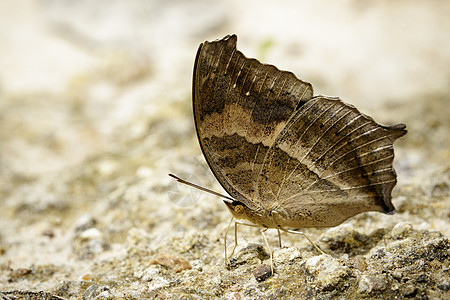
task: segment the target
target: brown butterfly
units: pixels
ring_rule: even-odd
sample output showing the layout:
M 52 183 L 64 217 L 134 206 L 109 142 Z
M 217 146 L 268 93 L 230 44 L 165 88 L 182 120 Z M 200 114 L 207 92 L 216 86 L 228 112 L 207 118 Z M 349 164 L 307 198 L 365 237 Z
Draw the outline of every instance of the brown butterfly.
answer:
M 256 226 L 294 232 L 286 228 L 333 227 L 360 213 L 370 211 L 391 213 L 395 210 L 391 200 L 391 192 L 396 183 L 396 173 L 392 166 L 394 157 L 393 142 L 406 133 L 404 124 L 389 126 L 380 125 L 370 117 L 360 113 L 354 106 L 344 103 L 337 97 L 314 96 L 311 84 L 298 79 L 293 73 L 279 70 L 275 66 L 261 63 L 257 60 L 247 58 L 236 49 L 237 35 L 232 35 L 216 41 L 201 43 L 195 60 L 193 80 L 193 106 L 196 131 L 204 156 L 216 178 L 231 197 L 221 195 L 234 218 L 249 221 Z M 209 191 L 171 175 L 178 180 L 204 190 Z

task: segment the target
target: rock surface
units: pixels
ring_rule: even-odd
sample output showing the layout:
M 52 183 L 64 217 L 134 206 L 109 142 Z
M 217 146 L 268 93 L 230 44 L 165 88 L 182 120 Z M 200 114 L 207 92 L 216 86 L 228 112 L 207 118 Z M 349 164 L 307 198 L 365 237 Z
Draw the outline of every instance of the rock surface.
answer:
M 19 0 L 0 3 L 0 177 L 0 299 L 135 299 L 148 298 L 177 299 L 382 298 L 417 298 L 450 299 L 450 120 L 449 116 L 450 74 L 450 3 L 440 0 L 419 2 L 403 1 L 330 2 L 326 1 L 218 1 L 213 5 L 208 1 L 43 1 Z M 282 234 L 283 247 L 279 249 L 276 231 L 267 231 L 266 236 L 273 252 L 274 271 L 271 275 L 270 257 L 258 228 L 239 226 L 238 244 L 226 267 L 224 260 L 224 236 L 231 216 L 219 199 L 176 184 L 166 173 L 192 175 L 191 181 L 221 192 L 202 156 L 194 131 L 190 97 L 192 65 L 198 45 L 201 41 L 220 38 L 229 33 L 238 34 L 238 48 L 247 55 L 292 71 L 315 87 L 315 94 L 337 95 L 384 124 L 407 123 L 408 134 L 395 144 L 398 181 L 392 197 L 397 212 L 394 216 L 372 213 L 360 214 L 334 229 L 306 229 L 304 233 L 329 255 L 321 254 L 300 235 Z M 229 256 L 234 245 L 234 236 L 232 228 L 227 237 Z

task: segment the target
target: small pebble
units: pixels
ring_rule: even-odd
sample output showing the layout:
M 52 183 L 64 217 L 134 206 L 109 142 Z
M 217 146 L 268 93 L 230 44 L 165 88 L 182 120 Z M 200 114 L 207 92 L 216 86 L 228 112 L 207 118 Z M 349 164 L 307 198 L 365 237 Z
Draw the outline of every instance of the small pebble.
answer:
M 75 225 L 75 231 L 78 232 L 82 232 L 90 228 L 94 228 L 97 223 L 97 221 L 89 214 L 83 214 L 76 220 Z
M 110 294 L 109 292 L 109 288 L 106 286 L 102 286 L 95 284 L 93 284 L 87 288 L 83 295 L 83 300 L 96 299 L 103 299 L 106 294 L 104 293 Z
M 275 250 L 273 254 L 274 263 L 277 264 L 281 264 L 294 261 L 295 259 L 300 258 L 301 258 L 301 254 L 299 250 L 296 248 L 280 248 L 282 249 Z
M 264 264 L 260 264 L 253 272 L 253 274 L 257 282 L 262 282 L 271 277 L 272 273 L 272 271 L 270 265 Z
M 372 292 L 373 291 L 381 291 L 386 289 L 388 285 L 388 282 L 386 276 L 382 275 L 362 275 L 358 286 L 358 292 L 360 293 L 364 293 L 368 294 Z
M 446 281 L 445 282 L 439 283 L 437 286 L 440 290 L 445 291 L 449 291 L 450 289 L 450 282 Z
M 305 266 L 308 272 L 314 275 L 316 283 L 323 288 L 329 288 L 337 285 L 340 280 L 344 277 L 349 274 L 349 268 L 340 263 L 339 261 L 328 255 L 319 255 L 321 256 L 316 256 L 307 260 Z
M 150 264 L 156 264 L 161 265 L 173 270 L 177 273 L 187 269 L 192 269 L 192 267 L 188 261 L 183 258 L 179 257 L 171 256 L 160 255 L 151 261 Z
M 412 226 L 410 223 L 406 222 L 400 222 L 395 225 L 391 231 L 391 236 L 395 239 L 400 239 L 404 238 L 409 235 L 412 230 Z

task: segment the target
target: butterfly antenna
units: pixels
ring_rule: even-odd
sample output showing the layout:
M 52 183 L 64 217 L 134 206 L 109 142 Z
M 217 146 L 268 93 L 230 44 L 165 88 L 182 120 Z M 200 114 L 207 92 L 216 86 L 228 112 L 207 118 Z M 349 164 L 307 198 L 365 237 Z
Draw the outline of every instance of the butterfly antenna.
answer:
M 201 186 L 195 184 L 180 178 L 173 174 L 171 174 L 169 173 L 168 175 L 173 178 L 179 182 L 189 186 L 200 190 L 214 195 L 222 198 L 227 199 L 224 201 L 231 203 L 237 200 L 227 196 L 211 190 Z

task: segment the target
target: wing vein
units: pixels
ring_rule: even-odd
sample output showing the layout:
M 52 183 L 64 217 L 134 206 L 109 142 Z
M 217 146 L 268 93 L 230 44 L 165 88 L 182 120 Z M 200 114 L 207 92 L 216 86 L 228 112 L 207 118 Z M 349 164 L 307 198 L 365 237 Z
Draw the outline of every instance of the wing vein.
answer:
M 374 161 L 361 165 L 351 168 L 346 169 L 329 175 L 322 178 L 323 180 L 326 179 L 337 176 L 338 175 L 357 169 L 369 166 L 373 164 L 378 163 L 385 160 L 392 159 L 393 157 L 393 155 L 385 157 Z
M 364 185 L 354 187 L 340 188 L 325 190 L 320 190 L 305 192 L 305 190 L 304 190 L 289 197 L 284 200 L 288 201 L 301 195 L 316 194 L 332 192 L 336 192 L 346 190 L 346 191 L 359 189 L 367 187 L 379 185 L 396 182 L 395 178 L 394 180 L 390 180 Z

